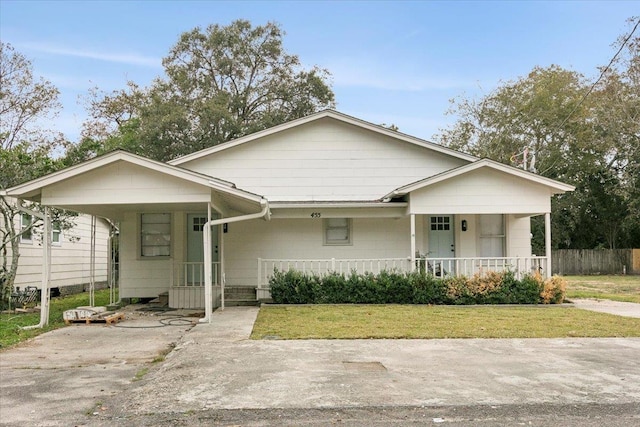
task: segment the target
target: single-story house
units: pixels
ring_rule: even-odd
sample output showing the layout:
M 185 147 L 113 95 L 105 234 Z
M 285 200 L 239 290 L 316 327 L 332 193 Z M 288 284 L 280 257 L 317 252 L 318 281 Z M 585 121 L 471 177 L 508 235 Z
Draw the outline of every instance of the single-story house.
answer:
M 331 110 L 326 110 L 163 163 L 119 150 L 7 190 L 9 196 L 107 218 L 120 224 L 120 297 L 154 297 L 167 292 L 171 307 L 207 307 L 224 305 L 224 287 L 257 289 L 257 299 L 269 297 L 268 278 L 275 268 L 322 272 L 359 270 L 376 272 L 383 268 L 414 269 L 421 262 L 432 274 L 468 274 L 490 269 L 511 269 L 521 274 L 535 269 L 550 272 L 550 224 L 551 196 L 575 189 L 569 185 L 487 159 L 481 159 Z M 530 217 L 544 214 L 546 227 L 546 253 L 536 257 L 531 250 Z

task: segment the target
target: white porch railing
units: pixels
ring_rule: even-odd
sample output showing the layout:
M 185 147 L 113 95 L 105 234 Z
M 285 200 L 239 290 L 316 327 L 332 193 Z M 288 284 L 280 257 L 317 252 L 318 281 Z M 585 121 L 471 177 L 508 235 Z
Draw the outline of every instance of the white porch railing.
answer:
M 172 279 L 171 287 L 203 287 L 205 282 L 204 269 L 204 262 L 181 262 L 173 264 Z M 212 262 L 212 281 L 213 285 L 218 285 L 220 282 L 220 262 Z
M 205 308 L 205 289 L 204 262 L 182 262 L 172 264 L 171 283 L 169 293 L 169 306 L 173 308 Z M 212 262 L 212 277 L 213 291 L 212 298 L 214 307 L 219 305 L 221 292 L 220 281 L 220 262 Z
M 295 270 L 306 273 L 325 274 L 332 272 L 349 274 L 353 270 L 361 273 L 370 272 L 376 274 L 383 270 L 395 270 L 404 272 L 412 271 L 411 258 L 369 259 L 267 259 L 258 258 L 258 280 L 257 287 L 258 299 L 269 298 L 269 279 L 274 270 L 282 271 Z M 475 274 L 490 271 L 513 271 L 517 278 L 536 271 L 547 274 L 547 257 L 501 257 L 441 258 L 416 258 L 416 270 L 440 277 L 447 276 L 471 276 Z
M 518 279 L 522 278 L 524 275 L 536 272 L 543 274 L 547 274 L 547 257 L 497 257 L 441 258 L 420 258 L 416 260 L 419 269 L 439 277 L 444 276 L 472 276 L 476 274 L 491 271 L 513 271 Z

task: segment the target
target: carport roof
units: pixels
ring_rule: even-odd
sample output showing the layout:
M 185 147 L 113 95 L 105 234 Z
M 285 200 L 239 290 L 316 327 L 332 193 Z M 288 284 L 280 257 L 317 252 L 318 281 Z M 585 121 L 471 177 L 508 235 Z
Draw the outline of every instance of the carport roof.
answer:
M 83 174 L 116 162 L 122 161 L 165 174 L 177 178 L 205 186 L 223 193 L 238 197 L 245 200 L 258 203 L 264 198 L 259 195 L 239 189 L 233 183 L 176 166 L 153 160 L 121 150 L 116 150 L 88 161 L 13 187 L 8 189 L 4 193 L 8 196 L 15 197 L 37 202 L 40 201 L 41 192 L 43 188 Z

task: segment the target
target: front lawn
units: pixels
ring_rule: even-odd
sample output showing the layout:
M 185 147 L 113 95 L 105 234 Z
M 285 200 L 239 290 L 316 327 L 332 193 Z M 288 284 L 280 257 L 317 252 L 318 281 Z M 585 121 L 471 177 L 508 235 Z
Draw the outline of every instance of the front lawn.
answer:
M 563 276 L 567 282 L 566 298 L 570 299 L 575 298 L 591 298 L 606 299 L 618 301 L 640 303 L 640 276 L 624 275 L 605 275 L 601 276 Z
M 511 306 L 438 306 L 416 305 L 309 305 L 305 306 L 265 306 L 261 308 L 252 333 L 251 339 L 381 339 L 386 338 L 405 339 L 472 338 L 554 338 L 577 337 L 640 337 L 640 319 L 597 313 L 564 306 L 515 307 Z

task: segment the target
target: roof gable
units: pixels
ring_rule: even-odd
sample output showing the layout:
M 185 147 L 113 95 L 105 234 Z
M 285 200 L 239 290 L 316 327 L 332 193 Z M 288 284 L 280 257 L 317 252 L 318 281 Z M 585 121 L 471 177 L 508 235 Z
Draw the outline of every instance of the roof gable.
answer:
M 408 194 L 416 190 L 420 189 L 464 175 L 482 168 L 487 168 L 499 171 L 511 176 L 520 178 L 528 181 L 546 186 L 551 190 L 552 194 L 561 194 L 565 192 L 575 190 L 574 186 L 567 184 L 507 165 L 488 159 L 482 159 L 477 161 L 412 183 L 398 188 L 384 197 L 391 198 Z
M 6 195 L 37 201 L 42 189 L 46 187 L 58 184 L 96 170 L 119 162 L 123 162 L 134 165 L 172 177 L 221 191 L 254 201 L 259 201 L 261 196 L 237 189 L 233 183 L 192 171 L 153 160 L 121 150 L 117 150 L 110 153 L 62 170 L 11 188 L 6 190 Z
M 324 118 L 329 118 L 380 134 L 385 136 L 390 137 L 403 141 L 466 161 L 476 161 L 476 157 L 450 149 L 441 145 L 431 142 L 380 126 L 339 112 L 334 110 L 324 110 L 317 113 L 272 127 L 267 129 L 214 146 L 196 152 L 173 160 L 167 163 L 174 165 L 181 165 L 222 151 L 258 140 L 267 136 L 274 135 L 287 130 L 320 120 Z
M 470 162 L 441 151 L 428 148 L 423 144 L 411 143 L 399 138 L 393 130 L 383 133 L 325 116 L 312 121 L 264 136 L 250 143 L 237 144 L 185 163 L 180 166 L 211 176 L 215 176 L 234 182 L 241 188 L 263 195 L 272 202 L 345 201 L 379 200 L 380 196 L 402 185 L 455 168 Z

